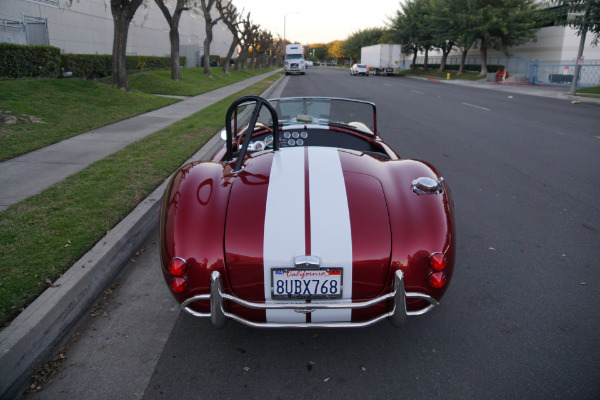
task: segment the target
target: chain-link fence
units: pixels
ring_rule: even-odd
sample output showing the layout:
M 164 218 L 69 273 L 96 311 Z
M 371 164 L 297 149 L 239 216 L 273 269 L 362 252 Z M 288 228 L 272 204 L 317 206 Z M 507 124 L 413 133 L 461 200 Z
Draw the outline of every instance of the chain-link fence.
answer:
M 530 60 L 524 57 L 517 55 L 492 55 L 487 58 L 487 65 L 504 65 L 509 74 L 509 80 L 515 82 L 521 82 L 535 84 L 546 84 L 571 86 L 574 73 L 577 64 L 575 60 L 569 61 L 548 61 Z M 581 87 L 600 86 L 600 60 L 584 60 L 579 65 L 581 68 L 579 73 L 578 86 Z M 470 65 L 481 65 L 481 59 L 479 55 L 468 55 L 465 64 Z M 447 60 L 447 65 L 460 65 L 461 56 L 449 56 Z M 441 64 L 441 56 L 428 57 L 428 64 Z M 424 57 L 422 56 L 417 58 L 417 64 L 424 64 Z
M 0 18 L 0 42 L 19 44 L 27 44 L 26 34 L 24 25 L 22 22 L 8 19 Z
M 49 45 L 49 40 L 47 18 L 32 17 L 23 15 L 23 21 L 18 21 L 0 18 L 0 42 L 20 44 L 43 45 Z
M 575 69 L 580 66 L 579 76 L 577 84 L 578 87 L 600 86 L 600 60 L 587 60 L 582 62 L 577 65 L 576 61 L 567 62 L 563 61 L 543 61 L 533 60 L 532 65 L 533 71 L 531 84 L 538 84 L 571 85 L 573 80 Z
M 27 39 L 27 44 L 44 45 L 49 45 L 49 38 L 48 31 L 47 18 L 40 18 L 27 16 L 23 16 L 23 21 L 25 28 Z

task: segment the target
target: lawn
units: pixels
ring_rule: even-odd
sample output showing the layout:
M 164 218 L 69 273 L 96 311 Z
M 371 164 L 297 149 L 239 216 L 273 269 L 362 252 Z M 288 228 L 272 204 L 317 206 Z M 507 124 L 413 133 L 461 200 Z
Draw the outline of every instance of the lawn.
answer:
M 85 253 L 130 212 L 135 206 L 158 186 L 223 126 L 225 113 L 230 103 L 239 96 L 251 94 L 260 94 L 278 78 L 280 74 L 276 74 L 224 100 L 137 142 L 56 184 L 39 194 L 10 207 L 0 214 L 0 326 L 7 324 Z M 122 92 L 140 100 L 139 94 Z M 86 119 L 85 113 L 77 113 L 80 119 Z
M 170 70 L 150 71 L 131 74 L 127 79 L 133 92 L 125 92 L 102 82 L 73 79 L 24 79 L 0 81 L 0 114 L 17 116 L 20 123 L 16 125 L 0 127 L 0 162 L 12 158 L 94 129 L 180 101 L 179 99 L 156 96 L 155 94 L 166 94 L 184 96 L 192 96 L 207 92 L 266 72 L 266 70 L 230 71 L 230 75 L 225 75 L 217 68 L 212 70 L 212 79 L 203 75 L 203 70 L 199 68 L 182 69 L 183 81 L 175 82 L 170 79 Z
M 578 88 L 576 92 L 577 95 L 583 96 L 585 97 L 600 98 L 600 86 L 595 87 L 583 88 Z

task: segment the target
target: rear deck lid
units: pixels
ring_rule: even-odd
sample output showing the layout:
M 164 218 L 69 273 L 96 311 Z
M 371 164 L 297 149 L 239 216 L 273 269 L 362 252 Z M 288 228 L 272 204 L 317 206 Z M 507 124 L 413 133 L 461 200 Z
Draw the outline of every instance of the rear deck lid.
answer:
M 343 299 L 357 299 L 374 297 L 382 291 L 388 275 L 391 241 L 389 221 L 386 203 L 380 181 L 369 174 L 357 173 L 356 162 L 362 162 L 363 157 L 353 157 L 352 173 L 345 171 L 343 164 L 349 161 L 347 154 L 342 162 L 339 149 L 315 147 L 287 148 L 253 157 L 233 183 L 228 210 L 224 243 L 229 280 L 235 295 L 250 300 L 271 299 L 271 274 L 273 268 L 294 268 L 297 257 L 309 255 L 318 257 L 321 268 L 342 268 Z

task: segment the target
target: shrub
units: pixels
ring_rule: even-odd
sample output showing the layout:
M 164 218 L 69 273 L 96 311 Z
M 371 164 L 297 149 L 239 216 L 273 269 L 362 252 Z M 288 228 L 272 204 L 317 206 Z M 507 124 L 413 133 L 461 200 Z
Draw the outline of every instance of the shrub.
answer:
M 24 45 L 8 43 L 0 43 L 0 77 L 11 78 L 38 77 L 45 77 L 54 78 L 58 76 L 60 63 L 60 49 L 55 47 L 43 45 Z
M 22 45 L 7 43 L 0 43 L 0 78 L 7 78 L 43 77 L 54 78 L 61 76 L 61 72 L 72 72 L 72 76 L 85 79 L 95 79 L 110 76 L 112 72 L 112 55 L 84 54 L 60 54 L 60 49 L 52 46 L 30 45 Z M 126 69 L 130 71 L 142 69 L 170 69 L 170 57 L 142 56 L 126 56 Z M 180 65 L 185 64 L 185 57 L 180 57 Z

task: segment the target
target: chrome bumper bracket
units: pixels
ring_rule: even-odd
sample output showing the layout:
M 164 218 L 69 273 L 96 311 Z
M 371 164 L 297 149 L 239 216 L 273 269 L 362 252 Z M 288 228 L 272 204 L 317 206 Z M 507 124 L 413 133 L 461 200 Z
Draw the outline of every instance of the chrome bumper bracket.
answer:
M 211 289 L 210 294 L 197 295 L 185 300 L 180 306 L 183 310 L 196 317 L 210 317 L 212 322 L 217 328 L 224 328 L 228 318 L 252 327 L 291 328 L 321 328 L 344 327 L 363 327 L 372 325 L 388 317 L 394 326 L 399 327 L 404 325 L 408 316 L 422 315 L 438 305 L 438 301 L 426 294 L 417 292 L 405 292 L 403 272 L 398 269 L 395 274 L 394 291 L 385 295 L 368 301 L 358 302 L 343 301 L 332 303 L 323 303 L 313 302 L 305 304 L 281 303 L 274 303 L 270 302 L 262 303 L 249 302 L 223 292 L 220 273 L 214 270 L 211 275 Z M 394 305 L 390 312 L 368 321 L 360 322 L 303 323 L 277 323 L 269 322 L 259 323 L 247 320 L 225 310 L 224 301 L 230 301 L 245 307 L 253 309 L 292 309 L 298 312 L 308 312 L 318 309 L 357 309 L 369 307 L 392 298 Z M 406 311 L 406 298 L 417 298 L 425 300 L 430 303 L 426 308 L 416 311 Z M 201 300 L 210 300 L 210 313 L 201 313 L 190 308 L 189 304 Z

